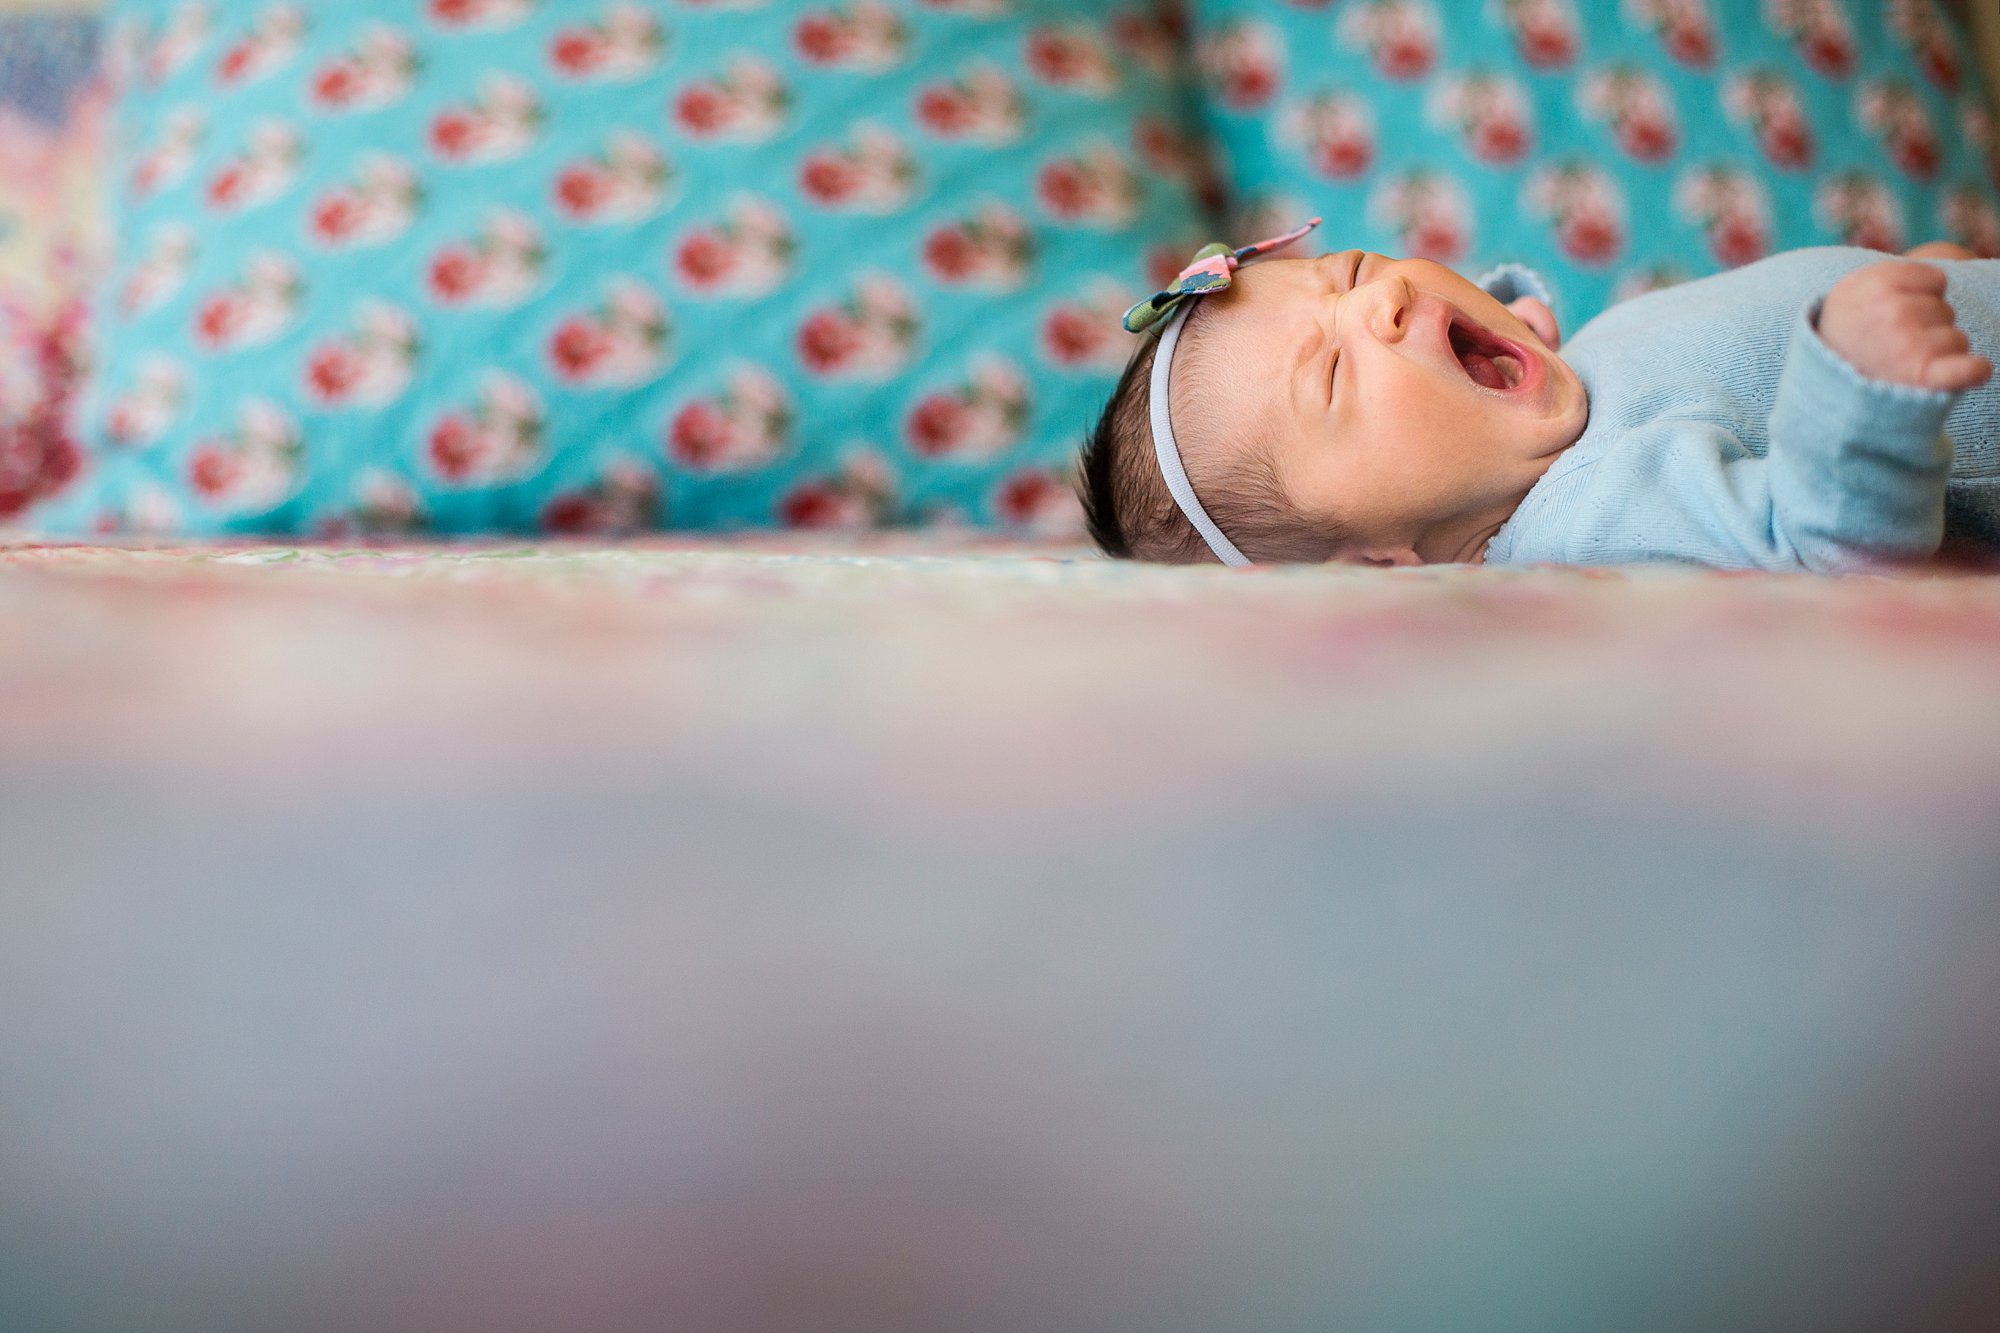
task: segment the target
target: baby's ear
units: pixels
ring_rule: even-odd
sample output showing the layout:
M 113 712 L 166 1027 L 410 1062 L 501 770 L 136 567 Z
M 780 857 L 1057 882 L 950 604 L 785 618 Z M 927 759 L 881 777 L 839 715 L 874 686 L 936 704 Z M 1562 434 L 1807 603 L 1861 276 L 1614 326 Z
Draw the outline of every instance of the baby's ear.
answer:
M 1559 350 L 1561 345 L 1561 333 L 1552 310 L 1545 302 L 1533 297 L 1523 297 L 1510 302 L 1506 308 L 1530 328 L 1552 350 Z
M 1346 563 L 1385 568 L 1423 565 L 1424 561 L 1412 547 L 1373 547 L 1357 551 L 1346 557 Z

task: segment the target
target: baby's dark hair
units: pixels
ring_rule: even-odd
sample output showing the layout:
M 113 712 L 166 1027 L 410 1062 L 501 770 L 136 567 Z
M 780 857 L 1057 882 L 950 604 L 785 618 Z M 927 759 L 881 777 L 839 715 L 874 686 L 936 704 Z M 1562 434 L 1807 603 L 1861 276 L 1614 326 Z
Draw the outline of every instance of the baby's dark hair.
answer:
M 1106 554 L 1118 558 L 1176 564 L 1215 561 L 1206 543 L 1172 498 L 1155 457 L 1150 420 L 1150 384 L 1164 321 L 1147 332 L 1086 439 L 1078 470 L 1078 487 L 1092 537 Z M 1255 439 L 1227 466 L 1199 466 L 1209 459 L 1190 457 L 1183 443 L 1183 464 L 1209 517 L 1249 560 L 1259 563 L 1323 563 L 1338 553 L 1348 537 L 1337 525 L 1302 514 L 1286 490 L 1267 445 Z M 1199 306 L 1188 316 L 1176 358 L 1175 379 L 1200 383 L 1199 366 L 1189 366 L 1190 337 L 1203 312 Z

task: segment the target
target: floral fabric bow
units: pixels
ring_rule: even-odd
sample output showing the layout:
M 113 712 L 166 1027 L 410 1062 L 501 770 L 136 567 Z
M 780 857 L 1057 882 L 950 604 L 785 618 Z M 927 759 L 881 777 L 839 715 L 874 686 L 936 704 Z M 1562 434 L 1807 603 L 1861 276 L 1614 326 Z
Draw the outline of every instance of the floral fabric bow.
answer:
M 1244 264 L 1299 240 L 1321 224 L 1322 218 L 1314 217 L 1304 225 L 1283 235 L 1235 249 L 1221 243 L 1213 243 L 1202 248 L 1167 288 L 1131 307 L 1123 317 L 1123 326 L 1129 333 L 1140 333 L 1167 316 L 1184 300 L 1228 288 L 1237 269 Z

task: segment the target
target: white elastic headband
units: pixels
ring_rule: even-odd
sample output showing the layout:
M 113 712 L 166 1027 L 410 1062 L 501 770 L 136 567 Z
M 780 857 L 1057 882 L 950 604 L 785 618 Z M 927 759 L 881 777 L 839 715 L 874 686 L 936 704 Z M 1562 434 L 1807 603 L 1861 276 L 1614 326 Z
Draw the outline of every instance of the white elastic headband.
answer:
M 1241 568 L 1252 564 L 1210 518 L 1200 503 L 1185 471 L 1172 429 L 1168 393 L 1173 360 L 1182 329 L 1197 302 L 1190 299 L 1171 315 L 1160 340 L 1151 371 L 1149 408 L 1154 449 L 1161 473 L 1178 507 L 1225 566 Z

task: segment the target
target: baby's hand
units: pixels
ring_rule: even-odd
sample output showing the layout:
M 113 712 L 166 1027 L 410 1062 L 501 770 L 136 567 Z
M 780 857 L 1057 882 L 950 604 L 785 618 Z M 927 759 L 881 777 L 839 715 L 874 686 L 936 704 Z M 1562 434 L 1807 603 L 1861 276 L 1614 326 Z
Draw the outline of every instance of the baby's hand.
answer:
M 1946 300 L 1947 280 L 1944 270 L 1932 264 L 1893 259 L 1852 271 L 1835 285 L 1823 303 L 1817 329 L 1823 341 L 1857 371 L 1872 379 L 1949 392 L 1964 392 L 1985 383 L 1993 366 L 1983 357 L 1971 353 L 1967 335 L 1957 327 L 1955 313 Z

